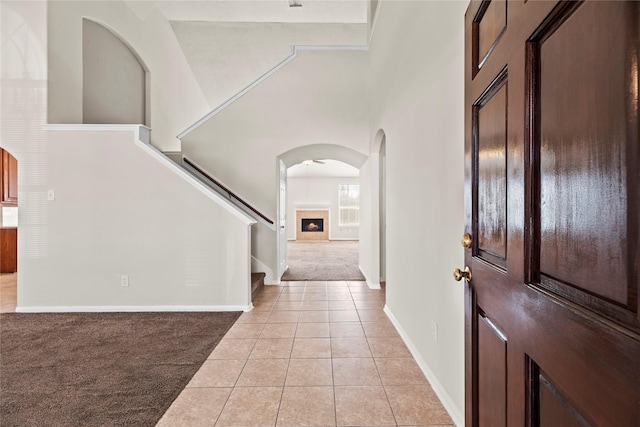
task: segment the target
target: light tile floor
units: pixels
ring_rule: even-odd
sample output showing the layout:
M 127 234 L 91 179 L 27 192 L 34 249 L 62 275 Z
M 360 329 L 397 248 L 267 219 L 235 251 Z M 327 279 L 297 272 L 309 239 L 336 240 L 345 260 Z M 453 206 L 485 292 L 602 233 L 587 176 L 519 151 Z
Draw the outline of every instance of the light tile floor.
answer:
M 243 314 L 221 341 L 156 426 L 220 426 L 277 426 L 445 426 L 453 423 L 395 329 L 382 310 L 385 302 L 385 290 L 372 290 L 363 282 L 285 282 L 287 286 L 265 286 L 254 302 L 254 310 Z

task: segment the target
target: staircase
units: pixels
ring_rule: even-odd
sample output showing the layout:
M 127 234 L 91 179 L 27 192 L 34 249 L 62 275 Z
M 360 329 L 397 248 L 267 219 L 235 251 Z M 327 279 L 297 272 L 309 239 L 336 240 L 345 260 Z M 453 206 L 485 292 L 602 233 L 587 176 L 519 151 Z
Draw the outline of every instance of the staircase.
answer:
M 222 196 L 228 198 L 231 202 L 253 218 L 273 229 L 275 223 L 258 211 L 225 187 L 189 159 L 183 156 L 181 152 L 162 152 L 162 154 L 179 166 L 208 187 L 215 191 Z M 266 274 L 263 272 L 251 272 L 251 300 L 253 301 L 258 293 L 264 288 L 264 281 Z
M 265 273 L 251 273 L 251 291 L 252 301 L 254 300 L 257 294 L 261 291 L 264 286 L 264 279 L 266 275 Z

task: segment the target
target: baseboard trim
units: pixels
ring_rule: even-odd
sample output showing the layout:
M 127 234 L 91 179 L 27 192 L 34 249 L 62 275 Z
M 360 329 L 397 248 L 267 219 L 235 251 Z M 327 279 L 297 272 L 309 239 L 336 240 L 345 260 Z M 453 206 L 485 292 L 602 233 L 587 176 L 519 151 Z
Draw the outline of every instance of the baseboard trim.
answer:
M 434 391 L 453 420 L 456 426 L 460 427 L 464 427 L 464 414 L 458 412 L 457 408 L 453 401 L 445 389 L 429 366 L 427 362 L 423 359 L 415 345 L 387 305 L 386 304 L 383 310 L 398 332 L 422 371 L 432 387 Z
M 216 312 L 239 311 L 249 311 L 254 307 L 251 305 L 194 305 L 190 306 L 20 306 L 16 307 L 16 312 L 23 313 L 60 313 L 83 312 Z
M 369 288 L 372 289 L 376 290 L 381 289 L 381 286 L 379 282 L 373 282 L 369 280 L 363 269 L 359 264 L 358 267 L 361 273 L 365 278 L 365 280 Z

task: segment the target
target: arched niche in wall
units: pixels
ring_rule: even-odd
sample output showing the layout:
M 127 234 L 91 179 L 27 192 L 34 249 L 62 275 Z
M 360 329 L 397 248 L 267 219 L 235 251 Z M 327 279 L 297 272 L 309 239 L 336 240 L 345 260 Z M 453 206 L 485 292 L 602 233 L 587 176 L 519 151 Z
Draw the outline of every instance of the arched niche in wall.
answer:
M 147 70 L 137 54 L 119 37 L 113 32 L 101 24 L 88 19 L 83 19 L 83 124 L 147 124 Z

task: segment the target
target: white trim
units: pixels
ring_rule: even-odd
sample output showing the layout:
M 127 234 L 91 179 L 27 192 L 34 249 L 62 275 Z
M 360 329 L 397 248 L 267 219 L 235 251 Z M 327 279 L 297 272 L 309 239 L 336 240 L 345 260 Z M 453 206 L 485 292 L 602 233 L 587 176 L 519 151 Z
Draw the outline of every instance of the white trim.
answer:
M 43 131 L 69 131 L 73 132 L 84 131 L 137 131 L 141 128 L 151 129 L 146 126 L 141 124 L 45 124 L 40 126 Z
M 332 241 L 360 241 L 358 240 L 360 239 L 351 237 L 337 238 L 333 238 L 331 237 L 327 240 Z M 287 238 L 287 241 L 289 241 L 293 242 L 298 241 L 294 238 Z
M 299 209 L 300 211 L 317 210 L 328 210 L 333 206 L 330 204 L 304 204 L 295 203 L 293 206 L 297 212 Z
M 146 152 L 157 160 L 163 165 L 171 170 L 183 179 L 188 182 L 209 198 L 215 201 L 247 225 L 252 225 L 258 222 L 252 218 L 225 198 L 220 195 L 214 190 L 210 188 L 203 183 L 177 164 L 156 148 L 151 145 L 140 140 L 135 141 L 137 146 Z
M 436 394 L 453 420 L 456 426 L 460 427 L 464 427 L 464 414 L 457 411 L 457 407 L 444 387 L 435 374 L 431 369 L 428 364 L 423 358 L 415 345 L 392 312 L 386 304 L 383 310 L 400 335 L 406 345 Z
M 251 272 L 265 272 L 264 284 L 267 285 L 280 284 L 280 279 L 274 276 L 274 271 L 270 268 L 264 263 L 255 257 L 256 256 L 251 255 L 250 260 L 251 258 Z
M 359 264 L 358 267 L 361 273 L 365 278 L 365 280 L 367 284 L 370 289 L 381 289 L 381 286 L 379 282 L 371 282 L 365 273 L 363 269 Z
M 183 131 L 177 135 L 177 139 L 182 139 L 203 124 L 233 103 L 294 59 L 296 58 L 299 51 L 349 51 L 353 50 L 368 51 L 368 46 L 364 45 L 351 45 L 337 46 L 323 45 L 313 46 L 293 45 L 291 54 L 275 66 L 224 102 Z
M 174 306 L 170 305 L 164 306 L 25 306 L 27 307 L 20 306 L 16 307 L 16 312 L 23 313 L 50 313 L 85 312 L 209 312 L 252 311 L 253 305 L 249 305 L 194 305 L 182 306 L 178 305 Z

